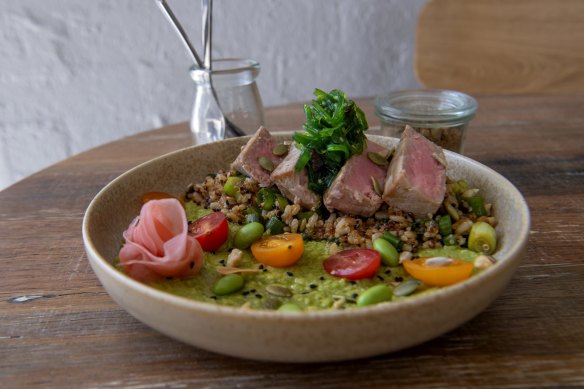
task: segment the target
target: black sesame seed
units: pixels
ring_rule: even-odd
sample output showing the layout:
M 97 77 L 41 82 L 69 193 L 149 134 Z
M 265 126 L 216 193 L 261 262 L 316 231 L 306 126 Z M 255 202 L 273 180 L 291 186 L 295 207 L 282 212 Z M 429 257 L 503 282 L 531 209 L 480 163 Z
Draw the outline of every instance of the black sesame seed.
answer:
M 217 298 L 217 296 L 210 296 L 210 298 L 216 300 Z
M 218 262 L 222 265 L 225 265 L 226 263 L 224 259 L 222 259 Z
M 356 281 L 351 281 L 349 282 L 351 285 L 355 285 L 356 283 Z
M 250 292 L 249 291 L 245 291 L 241 293 L 243 294 L 241 295 L 246 296 L 250 294 Z
M 322 281 L 325 280 L 324 276 L 320 276 L 319 279 L 320 280 Z
M 384 281 L 384 279 L 381 275 L 377 275 L 377 277 L 380 281 Z
M 358 294 L 356 293 L 354 293 L 350 296 L 354 299 L 356 299 L 358 296 Z
M 286 274 L 287 275 L 291 277 L 293 276 L 293 273 L 289 271 L 287 271 Z
M 403 280 L 403 278 L 399 276 L 394 278 L 395 282 L 402 282 Z
M 391 274 L 391 271 L 392 270 L 388 269 L 387 270 L 386 269 L 384 273 L 387 274 Z
M 269 269 L 266 268 L 262 269 L 262 272 L 267 272 L 268 270 Z
M 260 294 L 255 294 L 255 297 L 261 299 L 263 296 Z
M 251 288 L 250 293 L 255 293 L 256 291 L 256 289 L 252 289 Z
M 193 269 L 194 267 L 194 263 L 192 260 L 190 263 L 190 269 Z
M 315 284 L 311 284 L 308 286 L 312 289 L 318 288 L 317 287 L 317 285 Z
M 260 264 L 258 268 L 263 270 L 264 269 L 264 265 L 262 264 Z

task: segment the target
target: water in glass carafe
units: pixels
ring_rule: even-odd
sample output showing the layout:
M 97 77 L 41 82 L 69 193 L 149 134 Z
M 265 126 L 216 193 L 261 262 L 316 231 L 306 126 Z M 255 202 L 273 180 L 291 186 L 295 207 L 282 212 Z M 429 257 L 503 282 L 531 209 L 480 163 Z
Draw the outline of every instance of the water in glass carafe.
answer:
M 248 134 L 255 132 L 264 122 L 264 116 L 262 100 L 255 80 L 259 73 L 260 68 L 258 62 L 248 59 L 218 59 L 213 62 L 212 71 L 194 67 L 189 71 L 196 86 L 195 102 L 191 119 L 191 130 L 194 135 L 197 144 L 213 142 L 224 138 L 226 125 L 225 118 Z M 210 80 L 212 80 L 213 86 L 212 90 Z

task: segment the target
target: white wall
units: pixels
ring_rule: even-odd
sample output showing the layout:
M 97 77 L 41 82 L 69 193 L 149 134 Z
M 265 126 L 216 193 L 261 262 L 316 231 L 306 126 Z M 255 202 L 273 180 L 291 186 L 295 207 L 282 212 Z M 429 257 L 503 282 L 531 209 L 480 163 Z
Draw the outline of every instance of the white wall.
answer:
M 1 0 L 0 6 L 0 189 L 40 169 L 94 146 L 145 130 L 171 123 L 188 120 L 193 99 L 193 89 L 188 75 L 189 59 L 180 43 L 152 0 Z M 328 89 L 341 88 L 351 97 L 371 96 L 392 90 L 417 86 L 412 70 L 412 54 L 416 16 L 425 0 L 215 0 L 214 5 L 214 57 L 247 57 L 257 59 L 263 67 L 258 82 L 265 106 L 271 106 L 310 99 L 314 88 Z M 200 37 L 200 0 L 168 0 L 198 44 Z

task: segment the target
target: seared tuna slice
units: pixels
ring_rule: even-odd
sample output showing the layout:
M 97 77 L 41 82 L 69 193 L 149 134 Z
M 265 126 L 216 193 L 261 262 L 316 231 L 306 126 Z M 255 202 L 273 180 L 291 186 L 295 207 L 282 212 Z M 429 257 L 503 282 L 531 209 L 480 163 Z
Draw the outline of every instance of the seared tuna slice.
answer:
M 430 214 L 434 214 L 442 203 L 446 189 L 446 176 L 445 157 L 441 148 L 430 141 L 407 125 L 389 167 L 383 195 L 383 199 L 387 204 L 411 213 L 417 218 L 425 218 Z
M 369 140 L 367 140 L 367 148 L 359 155 L 354 155 L 347 161 L 323 196 L 324 204 L 329 211 L 335 210 L 349 214 L 367 217 L 372 216 L 377 210 L 383 202 L 382 197 L 375 191 L 373 179 L 378 183 L 378 190 L 383 187 L 387 171 L 386 166 L 381 166 L 375 163 L 368 157 L 368 153 L 375 153 L 384 157 L 389 154 L 389 150 Z
M 305 208 L 312 209 L 316 209 L 320 202 L 319 196 L 317 195 L 308 188 L 308 177 L 305 169 L 299 172 L 295 172 L 295 166 L 301 154 L 300 150 L 293 144 L 289 148 L 288 154 L 284 159 L 272 173 L 271 178 L 277 186 L 281 193 L 285 195 L 289 200 L 300 205 Z
M 270 160 L 273 164 L 274 168 L 280 164 L 282 158 L 273 154 L 273 149 L 275 144 L 268 130 L 262 126 L 258 130 L 253 137 L 249 140 L 231 166 L 235 170 L 253 179 L 258 182 L 260 186 L 267 187 L 272 185 L 272 181 L 270 178 L 270 171 L 261 166 L 259 161 L 260 157 L 264 157 Z

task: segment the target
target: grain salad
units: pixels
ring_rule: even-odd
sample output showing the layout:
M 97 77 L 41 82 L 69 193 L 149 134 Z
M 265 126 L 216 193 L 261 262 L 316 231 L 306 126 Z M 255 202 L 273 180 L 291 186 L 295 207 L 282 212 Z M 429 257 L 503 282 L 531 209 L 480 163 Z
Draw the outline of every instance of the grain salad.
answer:
M 453 221 L 453 235 L 448 243 L 455 243 L 459 246 L 465 246 L 473 222 L 484 221 L 496 228 L 496 220 L 491 214 L 492 207 L 490 203 L 483 204 L 488 214 L 477 216 L 462 195 L 478 194 L 478 189 L 469 187 L 464 180 L 448 180 L 446 196 L 439 212 L 435 215 L 430 215 L 424 220 L 414 219 L 412 215 L 394 207 L 384 206 L 371 217 L 366 218 L 334 212 L 316 212 L 304 209 L 300 205 L 287 201 L 281 204 L 276 201 L 272 209 L 264 210 L 259 205 L 257 192 L 261 189 L 253 179 L 241 176 L 234 172 L 219 171 L 217 174 L 208 174 L 202 182 L 190 184 L 184 195 L 185 199 L 203 208 L 224 213 L 230 222 L 243 225 L 249 219 L 249 215 L 258 214 L 266 221 L 276 217 L 284 223 L 283 232 L 300 233 L 308 240 L 325 240 L 331 243 L 331 251 L 351 246 L 372 248 L 372 241 L 389 232 L 398 237 L 402 242 L 402 252 L 404 256 L 412 255 L 420 249 L 440 248 L 445 245 L 439 229 L 440 218 L 448 214 Z M 229 177 L 237 177 L 238 197 L 225 194 L 224 187 Z M 281 195 L 276 189 L 270 189 L 274 196 Z

